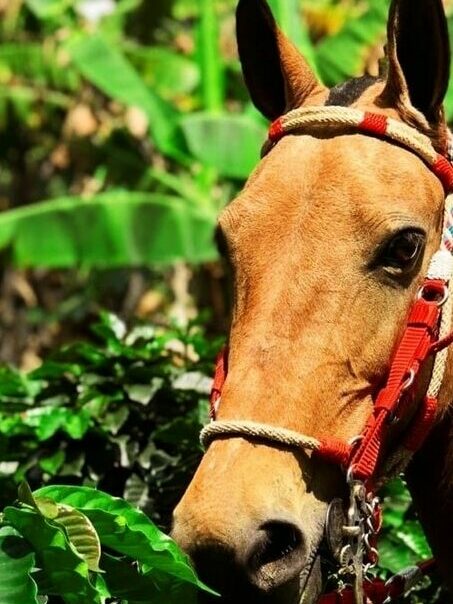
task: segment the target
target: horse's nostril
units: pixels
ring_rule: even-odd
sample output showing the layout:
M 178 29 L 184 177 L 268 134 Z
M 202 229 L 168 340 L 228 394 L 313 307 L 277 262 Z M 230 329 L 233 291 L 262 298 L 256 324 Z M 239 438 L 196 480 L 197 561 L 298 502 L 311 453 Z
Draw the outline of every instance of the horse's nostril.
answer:
M 289 523 L 275 521 L 264 524 L 261 528 L 265 536 L 259 548 L 254 557 L 256 563 L 260 566 L 276 561 L 290 554 L 300 546 L 302 542 L 302 536 L 300 530 L 295 526 Z
M 305 552 L 304 541 L 301 530 L 294 524 L 282 521 L 271 521 L 261 525 L 258 539 L 250 551 L 248 558 L 249 578 L 258 588 L 266 590 L 282 584 L 294 578 L 300 573 L 305 561 Z

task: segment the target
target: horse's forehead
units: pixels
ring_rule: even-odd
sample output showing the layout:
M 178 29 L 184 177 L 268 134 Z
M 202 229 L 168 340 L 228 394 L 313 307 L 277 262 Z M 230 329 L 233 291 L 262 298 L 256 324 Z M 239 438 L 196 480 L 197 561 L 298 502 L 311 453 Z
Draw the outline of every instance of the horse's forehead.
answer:
M 288 221 L 304 219 L 309 215 L 311 221 L 325 220 L 334 215 L 339 229 L 343 224 L 349 228 L 352 218 L 365 225 L 376 220 L 392 222 L 400 217 L 405 220 L 419 222 L 422 227 L 432 219 L 443 199 L 442 187 L 439 181 L 416 155 L 391 143 L 359 134 L 350 134 L 326 138 L 292 135 L 282 140 L 260 164 L 249 180 L 243 191 L 230 205 L 221 220 L 228 228 L 244 232 L 248 226 L 271 222 L 274 229 L 287 225 Z

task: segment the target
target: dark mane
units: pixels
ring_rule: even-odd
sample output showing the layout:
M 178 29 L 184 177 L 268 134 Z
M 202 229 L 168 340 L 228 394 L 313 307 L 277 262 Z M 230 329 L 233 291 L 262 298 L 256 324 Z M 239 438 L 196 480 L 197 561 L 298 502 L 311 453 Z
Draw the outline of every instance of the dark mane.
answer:
M 344 83 L 338 85 L 331 89 L 325 105 L 330 106 L 349 106 L 361 97 L 361 95 L 372 85 L 377 82 L 378 78 L 368 75 L 363 76 L 363 77 L 351 79 Z

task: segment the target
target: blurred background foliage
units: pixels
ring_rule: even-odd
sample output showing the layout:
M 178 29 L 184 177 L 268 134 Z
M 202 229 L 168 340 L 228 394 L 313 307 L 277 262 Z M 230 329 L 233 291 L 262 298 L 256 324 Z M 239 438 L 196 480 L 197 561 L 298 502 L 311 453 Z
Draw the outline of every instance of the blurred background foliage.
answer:
M 140 505 L 161 527 L 168 528 L 169 514 L 201 456 L 196 435 L 206 416 L 206 398 L 214 353 L 228 325 L 229 296 L 226 276 L 212 237 L 218 211 L 236 194 L 257 162 L 268 125 L 249 102 L 238 63 L 234 33 L 234 0 L 0 0 L 0 359 L 4 363 L 0 377 L 0 497 L 10 502 L 19 480 L 26 478 L 35 487 L 48 482 L 95 485 Z M 328 86 L 365 72 L 377 75 L 382 56 L 389 0 L 268 0 L 278 21 Z M 383 569 L 395 570 L 429 553 L 406 491 L 397 482 L 386 493 L 388 512 L 383 539 Z M 431 587 L 428 595 L 412 595 L 412 601 L 439 601 L 437 591 Z M 446 101 L 447 118 L 453 121 L 453 87 Z M 453 33 L 452 3 L 445 1 Z

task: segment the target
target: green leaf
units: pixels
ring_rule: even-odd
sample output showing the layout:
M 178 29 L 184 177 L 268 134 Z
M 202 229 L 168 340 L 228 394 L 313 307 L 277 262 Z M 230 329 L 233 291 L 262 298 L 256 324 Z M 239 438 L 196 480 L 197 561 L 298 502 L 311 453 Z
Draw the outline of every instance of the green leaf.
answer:
M 402 527 L 396 532 L 396 536 L 399 540 L 416 554 L 420 559 L 429 559 L 432 557 L 432 553 L 423 530 L 419 522 L 411 520 L 413 521 L 406 521 Z
M 26 0 L 25 3 L 32 12 L 40 19 L 53 19 L 62 16 L 67 9 L 73 4 L 73 0 Z
M 379 539 L 378 550 L 379 548 L 379 566 L 393 573 L 397 573 L 403 569 L 416 564 L 419 560 L 412 550 L 404 546 L 398 538 L 390 534 L 386 534 Z
M 71 267 L 81 265 L 88 267 L 143 266 L 151 263 L 164 264 L 183 259 L 193 263 L 214 260 L 217 256 L 212 236 L 215 224 L 215 215 L 195 208 L 175 197 L 153 194 L 115 191 L 96 195 L 91 198 L 70 197 L 57 199 L 5 212 L 0 214 L 0 249 L 12 248 L 14 262 L 20 266 Z
M 359 76 L 363 74 L 365 63 L 372 47 L 384 39 L 386 28 L 388 8 L 388 0 L 369 0 L 368 6 L 359 18 L 349 20 L 338 34 L 326 38 L 316 47 L 317 62 L 322 79 L 329 86 L 335 85 L 351 77 Z
M 181 581 L 193 584 L 203 589 L 207 589 L 196 576 L 187 558 L 170 538 L 162 533 L 150 520 L 147 516 L 123 500 L 111 496 L 105 493 L 86 487 L 49 486 L 41 489 L 34 494 L 39 497 L 48 497 L 60 503 L 64 503 L 80 510 L 91 520 L 100 538 L 102 545 L 138 561 L 144 572 L 151 569 L 173 577 Z
M 189 94 L 193 92 L 200 82 L 200 71 L 196 63 L 191 59 L 168 48 L 155 46 L 150 47 L 132 46 L 127 46 L 127 53 L 130 57 L 132 61 L 139 69 L 141 75 L 146 83 L 151 86 L 164 98 L 173 98 L 183 94 Z
M 98 535 L 89 519 L 81 512 L 70 506 L 56 503 L 52 499 L 41 497 L 36 497 L 35 500 L 38 507 L 42 514 L 49 519 L 62 526 L 65 530 L 69 541 L 83 560 L 87 563 L 89 570 L 99 572 L 99 562 L 101 554 L 101 547 Z
M 64 463 L 65 459 L 65 453 L 61 450 L 57 450 L 56 452 L 49 456 L 41 458 L 39 462 L 40 467 L 46 472 L 53 476 L 55 475 Z
M 37 593 L 37 586 L 31 576 L 35 563 L 35 557 L 29 545 L 25 540 L 13 527 L 3 525 L 0 529 L 0 600 L 1 604 L 38 604 Z
M 386 527 L 398 528 L 404 523 L 406 514 L 409 508 L 411 501 L 411 497 L 409 492 L 401 480 L 397 479 L 392 481 L 385 486 L 382 492 L 382 498 L 384 507 L 383 526 Z
M 104 554 L 102 558 L 102 566 L 107 573 L 103 576 L 111 596 L 136 604 L 148 604 L 152 601 L 152 604 L 196 604 L 196 591 L 192 586 L 175 582 L 161 576 L 159 572 L 154 570 L 149 573 L 143 573 L 126 561 Z
M 147 116 L 152 134 L 157 146 L 162 152 L 178 159 L 183 158 L 183 151 L 177 135 L 177 114 L 173 109 L 148 88 L 127 58 L 108 40 L 98 34 L 90 36 L 85 35 L 76 37 L 67 45 L 67 49 L 74 63 L 80 71 L 82 75 L 108 96 L 129 106 L 136 106 L 143 110 Z
M 23 414 L 23 424 L 27 426 L 35 428 L 37 436 L 40 441 L 45 441 L 52 437 L 57 431 L 61 430 L 65 432 L 72 438 L 77 440 L 82 438 L 88 429 L 91 423 L 91 418 L 88 412 L 84 409 L 78 410 L 73 410 L 69 408 L 59 407 L 37 407 L 28 411 Z
M 50 588 L 49 594 L 60 595 L 67 604 L 102 604 L 95 588 L 91 585 L 87 563 L 78 555 L 66 536 L 64 529 L 52 521 L 47 519 L 34 509 L 7 507 L 4 511 L 5 520 L 13 526 L 33 547 L 37 556 L 37 565 L 43 569 L 45 579 Z
M 189 148 L 195 157 L 205 165 L 216 168 L 221 175 L 238 179 L 246 179 L 257 164 L 260 156 L 260 149 L 266 138 L 266 130 L 250 117 L 237 115 L 214 115 L 206 113 L 199 113 L 186 116 L 181 121 L 181 125 L 187 140 Z

